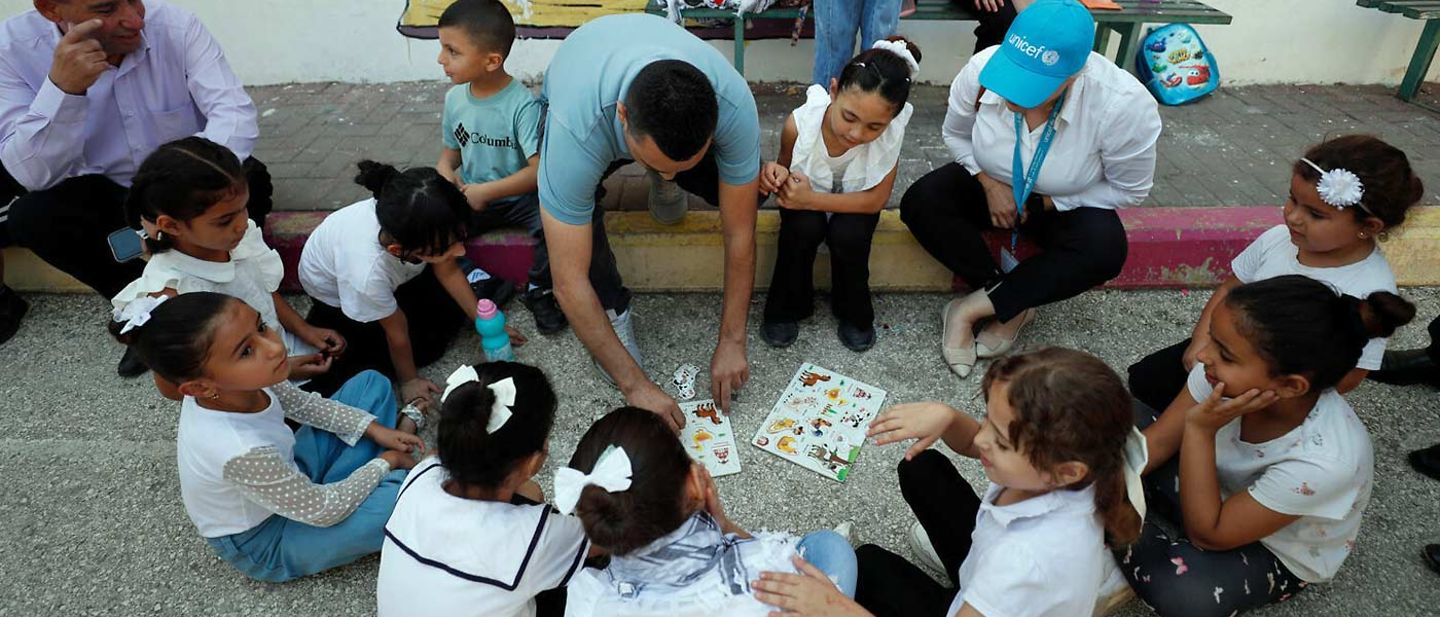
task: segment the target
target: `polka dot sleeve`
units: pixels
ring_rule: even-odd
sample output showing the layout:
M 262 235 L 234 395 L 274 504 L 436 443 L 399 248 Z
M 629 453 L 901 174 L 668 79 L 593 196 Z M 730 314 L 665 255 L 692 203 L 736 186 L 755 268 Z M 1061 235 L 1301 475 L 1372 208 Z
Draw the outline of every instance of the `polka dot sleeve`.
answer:
M 286 380 L 270 388 L 283 408 L 286 418 L 333 433 L 349 445 L 355 445 L 375 419 L 373 415 L 340 402 L 324 398 L 317 394 L 303 391 Z
M 360 467 L 344 480 L 328 484 L 315 484 L 291 463 L 283 459 L 274 446 L 263 446 L 251 450 L 245 454 L 227 461 L 222 471 L 223 479 L 238 486 L 247 498 L 280 516 L 316 527 L 329 527 L 344 520 L 366 499 L 391 468 L 385 460 L 377 458 Z

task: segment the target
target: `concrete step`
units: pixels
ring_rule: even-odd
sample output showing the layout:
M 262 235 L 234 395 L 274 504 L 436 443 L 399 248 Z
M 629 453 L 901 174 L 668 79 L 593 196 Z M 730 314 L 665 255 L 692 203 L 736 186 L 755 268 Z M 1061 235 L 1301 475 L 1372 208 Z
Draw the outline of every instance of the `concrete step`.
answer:
M 1143 207 L 1120 211 L 1129 236 L 1129 257 L 1121 274 L 1105 286 L 1112 288 L 1184 288 L 1213 286 L 1229 274 L 1229 261 L 1264 230 L 1281 221 L 1278 207 Z M 723 277 L 723 248 L 718 211 L 695 211 L 677 225 L 660 225 L 644 212 L 608 212 L 606 223 L 619 265 L 628 285 L 636 291 L 712 291 L 721 289 Z M 955 288 L 958 282 L 920 247 L 894 210 L 886 210 L 877 228 L 871 256 L 871 286 L 881 291 L 941 291 Z M 1402 286 L 1440 286 L 1440 207 L 1421 207 L 1412 212 L 1401 232 L 1392 234 L 1381 246 Z M 497 231 L 470 240 L 467 254 L 485 269 L 510 281 L 522 282 L 529 268 L 534 240 L 519 231 Z M 276 212 L 268 218 L 266 238 L 281 254 L 287 266 L 283 290 L 300 291 L 295 268 L 308 235 L 328 212 Z M 5 250 L 6 282 L 21 291 L 84 292 L 87 288 L 20 248 Z M 756 288 L 764 289 L 769 283 L 779 223 L 778 212 L 762 211 L 758 214 Z M 816 265 L 816 285 L 827 288 L 830 274 L 824 247 Z M 1008 233 L 990 233 L 989 239 L 994 251 L 1008 241 Z M 1022 239 L 1018 252 L 1022 258 L 1039 250 Z

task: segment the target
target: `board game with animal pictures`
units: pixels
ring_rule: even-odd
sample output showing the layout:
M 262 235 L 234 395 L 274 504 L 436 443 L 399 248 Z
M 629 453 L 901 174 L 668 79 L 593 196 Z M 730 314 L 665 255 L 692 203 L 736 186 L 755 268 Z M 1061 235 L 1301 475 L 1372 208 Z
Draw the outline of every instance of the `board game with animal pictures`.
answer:
M 869 423 L 879 412 L 886 396 L 886 391 L 806 362 L 790 382 L 770 414 L 761 425 L 752 441 L 754 446 L 843 483 L 864 442 Z
M 729 419 L 720 412 L 712 399 L 678 403 L 687 423 L 680 436 L 683 445 L 694 460 L 703 464 L 715 478 L 741 472 L 741 467 L 734 434 Z

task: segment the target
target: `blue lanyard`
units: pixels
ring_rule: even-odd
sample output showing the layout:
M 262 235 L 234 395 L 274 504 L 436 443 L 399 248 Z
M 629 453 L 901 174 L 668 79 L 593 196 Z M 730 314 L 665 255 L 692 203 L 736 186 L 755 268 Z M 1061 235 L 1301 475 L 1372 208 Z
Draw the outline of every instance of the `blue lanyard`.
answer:
M 1016 138 L 1013 154 L 1012 167 L 1012 187 L 1017 213 L 1010 243 L 1011 252 L 1015 250 L 1018 240 L 1019 226 L 1024 213 L 1025 202 L 1032 192 L 1040 171 L 1056 133 L 1056 121 L 1069 90 L 1058 96 L 1047 120 L 1041 138 L 1037 144 L 1028 172 L 1024 168 L 1021 153 L 1024 130 L 1022 114 L 1017 112 L 1013 113 Z M 1023 181 L 1015 180 L 1023 175 Z

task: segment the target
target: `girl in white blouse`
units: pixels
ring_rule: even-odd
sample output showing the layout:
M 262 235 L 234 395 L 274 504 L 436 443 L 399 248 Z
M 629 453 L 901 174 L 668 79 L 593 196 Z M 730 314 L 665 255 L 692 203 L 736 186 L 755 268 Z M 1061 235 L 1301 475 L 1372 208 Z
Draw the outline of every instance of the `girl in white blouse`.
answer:
M 1140 541 L 1121 557 L 1121 569 L 1140 597 L 1162 617 L 1224 617 L 1288 598 L 1310 584 L 1330 582 L 1354 548 L 1374 480 L 1374 455 L 1367 429 L 1334 387 L 1352 370 L 1370 338 L 1387 336 L 1414 317 L 1415 307 L 1392 293 L 1377 291 L 1362 299 L 1339 294 L 1325 283 L 1299 275 L 1285 275 L 1235 287 L 1214 309 L 1188 385 L 1158 419 L 1144 405 L 1136 405 L 1137 423 L 1144 427 L 1150 455 L 1146 483 L 1156 502 L 1154 511 L 1184 531 L 1176 538 L 1148 520 Z
M 832 275 L 831 307 L 839 323 L 837 333 L 843 345 L 854 351 L 865 351 L 875 343 L 873 304 L 868 283 L 871 242 L 880 214 L 893 192 L 904 134 L 914 108 L 907 102 L 913 75 L 918 68 L 919 48 L 900 37 L 875 42 L 873 48 L 853 58 L 827 88 L 813 84 L 807 91 L 807 102 L 788 117 L 783 129 L 778 160 L 764 163 L 760 176 L 761 192 L 776 194 L 781 219 L 774 270 L 765 305 L 762 338 L 773 347 L 787 347 L 797 339 L 800 321 L 813 313 L 813 272 L 817 250 L 823 241 L 829 248 Z
M 283 340 L 252 307 L 234 297 L 203 291 L 176 296 L 144 297 L 117 311 L 110 332 L 135 350 L 143 362 L 184 394 L 176 445 L 182 499 L 189 517 L 217 555 L 243 573 L 261 581 L 281 582 L 342 565 L 380 549 L 384 524 L 392 510 L 403 473 L 391 471 L 413 467 L 410 451 L 424 446 L 414 433 L 396 430 L 397 408 L 388 379 L 372 371 L 355 376 L 329 400 L 299 390 L 288 382 L 289 365 Z M 284 424 L 287 418 L 305 425 L 296 433 Z
M 278 332 L 292 354 L 290 378 L 304 380 L 327 371 L 332 357 L 344 351 L 345 339 L 336 331 L 309 325 L 278 292 L 285 270 L 279 254 L 265 243 L 261 230 L 247 217 L 249 192 L 244 169 L 236 156 L 227 148 L 201 137 L 188 137 L 162 145 L 145 159 L 135 176 L 125 204 L 128 221 L 135 227 L 144 226 L 154 236 L 145 240 L 150 256 L 142 275 L 112 298 L 113 309 L 123 310 L 128 303 L 143 297 L 205 291 L 223 293 L 241 299 L 262 315 L 267 325 Z
M 1154 99 L 1134 77 L 1091 50 L 1095 24 L 1087 9 L 1075 0 L 1045 0 L 1022 11 L 1001 44 L 974 55 L 953 81 L 943 132 L 954 161 L 926 175 L 908 189 L 901 201 L 901 216 L 924 248 L 976 291 L 944 308 L 942 352 L 948 367 L 960 377 L 968 377 L 978 359 L 1001 356 L 1011 350 L 1023 326 L 1035 318 L 1035 307 L 1073 297 L 1118 275 L 1126 258 L 1126 234 L 1115 209 L 1142 203 L 1152 186 L 1160 119 Z M 1006 253 L 1014 253 L 1016 234 L 1022 231 L 1045 249 L 1020 261 L 1003 253 L 998 264 L 981 233 L 990 229 L 1013 230 Z M 974 329 L 991 319 L 977 334 Z

